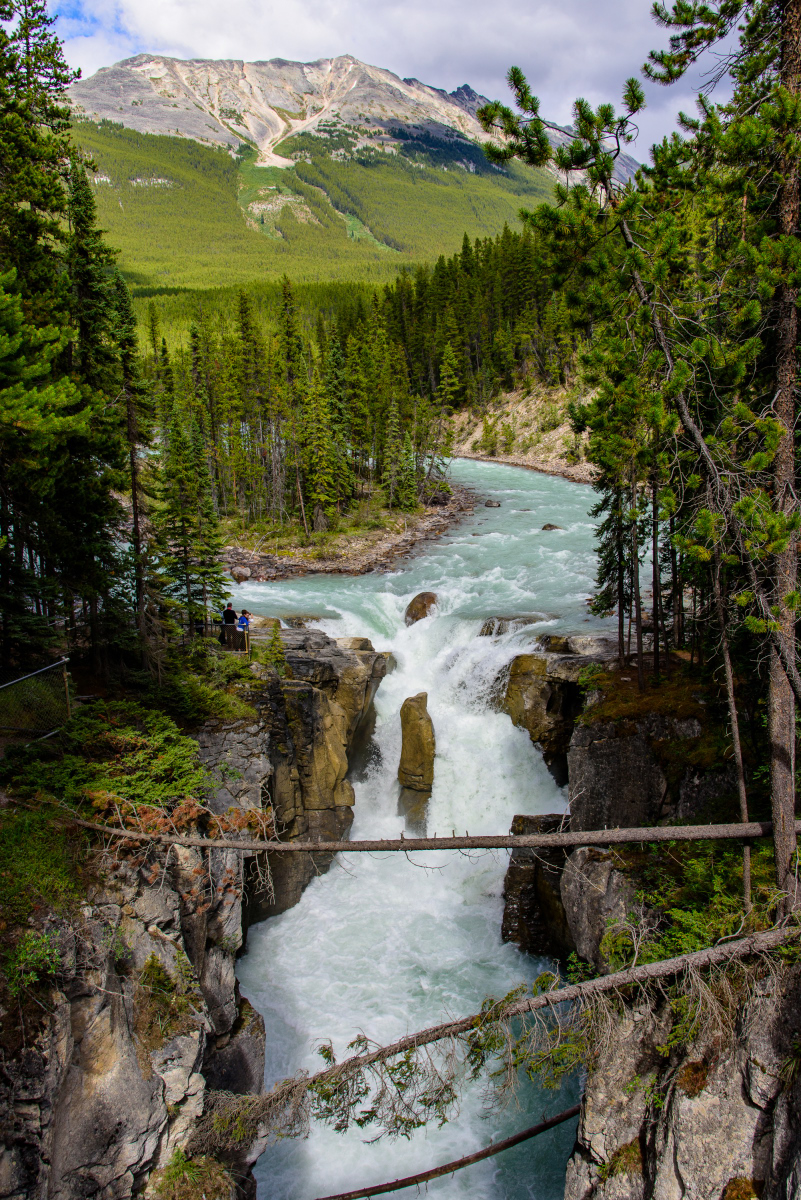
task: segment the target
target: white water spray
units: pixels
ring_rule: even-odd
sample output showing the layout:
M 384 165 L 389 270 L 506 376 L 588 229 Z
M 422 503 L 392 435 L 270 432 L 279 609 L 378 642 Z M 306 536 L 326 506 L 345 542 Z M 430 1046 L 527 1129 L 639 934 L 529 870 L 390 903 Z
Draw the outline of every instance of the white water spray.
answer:
M 403 823 L 397 812 L 401 702 L 410 695 L 426 690 L 437 741 L 434 787 L 427 816 L 429 833 L 506 833 L 514 813 L 561 812 L 565 802 L 528 735 L 491 707 L 492 689 L 509 661 L 529 644 L 535 630 L 586 631 L 600 623 L 588 622 L 585 603 L 594 575 L 590 488 L 513 468 L 459 462 L 454 477 L 502 501 L 502 509 L 484 509 L 391 576 L 315 577 L 274 585 L 249 584 L 238 593 L 254 612 L 321 614 L 321 627 L 333 636 L 369 635 L 377 649 L 391 649 L 399 666 L 379 687 L 372 758 L 356 785 L 354 838 L 397 837 Z M 475 1012 L 488 994 L 499 996 L 539 973 L 544 964 L 499 941 L 506 852 L 428 854 L 338 856 L 329 873 L 313 881 L 296 907 L 251 929 L 238 972 L 243 991 L 264 1016 L 267 1028 L 267 1086 L 303 1067 L 312 1072 L 323 1065 L 314 1048 L 330 1038 L 339 1058 L 360 1031 L 379 1044 L 451 1016 Z M 308 1138 L 269 1148 L 256 1167 L 260 1200 L 306 1200 L 427 1169 L 500 1139 L 574 1102 L 575 1091 L 548 1094 L 531 1085 L 522 1091 L 519 1108 L 489 1112 L 480 1085 L 468 1088 L 453 1119 L 442 1128 L 420 1129 L 410 1140 L 369 1142 L 370 1129 L 341 1136 L 317 1124 Z M 563 1193 L 564 1167 L 576 1128 L 572 1122 L 540 1138 L 430 1185 L 432 1195 L 492 1200 L 557 1200 Z M 546 623 L 495 639 L 477 637 L 483 618 L 535 612 L 552 615 Z M 438 592 L 436 614 L 407 629 L 402 615 L 411 596 L 422 589 Z M 548 521 L 564 529 L 541 532 Z

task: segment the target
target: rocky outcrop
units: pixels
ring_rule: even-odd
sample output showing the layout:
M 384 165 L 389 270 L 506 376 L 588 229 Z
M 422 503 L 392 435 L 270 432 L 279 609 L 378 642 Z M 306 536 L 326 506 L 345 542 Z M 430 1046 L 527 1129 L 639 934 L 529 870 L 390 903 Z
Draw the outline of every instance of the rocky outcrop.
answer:
M 427 709 L 427 693 L 423 692 L 406 699 L 401 707 L 402 748 L 398 772 L 398 779 L 402 787 L 421 792 L 430 792 L 433 785 L 436 744 L 433 723 Z
M 494 637 L 551 619 L 547 614 L 536 614 L 515 615 L 513 616 L 499 616 L 487 618 L 483 623 L 479 632 L 479 636 L 486 637 Z
M 566 915 L 561 893 L 561 885 L 567 852 L 557 849 L 536 850 L 521 848 L 513 850 L 504 882 L 504 907 L 502 927 L 502 940 L 516 943 L 525 952 L 565 959 L 575 948 L 575 943 Z M 555 832 L 564 825 L 564 816 L 551 814 L 543 816 L 515 816 L 509 833 L 516 836 Z
M 706 1015 L 681 1030 L 683 1008 L 659 992 L 648 1000 L 622 995 L 608 1013 L 609 1024 L 591 1052 L 576 1146 L 567 1168 L 565 1200 L 794 1200 L 801 1192 L 801 1074 L 798 1048 L 801 1043 L 800 968 L 774 964 L 774 974 L 762 967 L 695 994 L 706 1006 Z M 568 753 L 571 829 L 654 824 L 674 818 L 691 819 L 707 804 L 734 790 L 729 768 L 720 762 L 720 739 L 704 712 L 704 696 L 679 679 L 654 694 L 651 712 L 648 695 L 621 686 L 634 681 L 616 677 L 614 686 L 594 695 L 575 726 Z M 531 952 L 563 958 L 572 950 L 602 974 L 611 970 L 606 934 L 631 920 L 642 928 L 656 918 L 638 902 L 635 866 L 613 848 L 579 847 L 570 852 L 515 850 L 505 881 L 504 937 Z M 514 818 L 514 834 L 553 829 L 561 818 Z
M 576 727 L 571 739 L 568 754 L 570 789 L 571 828 L 592 829 L 655 824 L 668 819 L 694 817 L 708 801 L 733 790 L 736 785 L 731 766 L 720 765 L 717 757 L 707 765 L 692 761 L 703 733 L 702 725 L 696 717 L 673 717 L 651 712 L 637 719 L 607 722 L 591 721 Z
M 435 593 L 428 591 L 424 591 L 415 596 L 409 603 L 404 613 L 405 624 L 409 626 L 428 616 L 431 611 L 437 604 L 437 597 Z
M 635 889 L 620 867 L 614 852 L 596 848 L 580 847 L 569 853 L 563 849 L 515 849 L 512 853 L 504 884 L 503 940 L 514 942 L 528 953 L 553 957 L 563 961 L 573 952 L 602 972 L 609 967 L 601 945 L 611 921 L 624 922 L 634 903 Z M 510 831 L 515 836 L 554 832 L 565 826 L 565 815 L 551 814 L 544 816 L 515 816 Z
M 433 784 L 436 747 L 433 723 L 427 709 L 427 693 L 421 693 L 405 700 L 401 708 L 402 749 L 398 771 L 398 777 L 401 787 L 398 803 L 398 814 L 404 817 L 406 831 L 416 836 L 425 836 L 428 806 Z
M 280 630 L 290 678 L 280 681 L 273 670 L 254 664 L 251 668 L 257 681 L 249 699 L 259 713 L 267 732 L 272 772 L 269 801 L 279 838 L 327 842 L 344 838 L 352 822 L 353 789 L 346 777 L 349 750 L 370 718 L 374 696 L 387 667 L 386 655 L 375 652 L 367 639 L 332 639 L 319 630 Z M 273 894 L 251 890 L 248 908 L 249 922 L 293 907 L 312 878 L 330 865 L 331 856 L 322 851 L 318 854 L 268 855 Z M 260 864 L 250 864 L 249 877 L 254 883 Z
M 203 1109 L 205 1087 L 224 1075 L 228 1091 L 261 1091 L 264 1062 L 264 1024 L 239 994 L 234 975 L 234 958 L 241 941 L 242 867 L 224 851 L 212 853 L 210 862 L 198 851 L 177 847 L 173 852 L 153 851 L 112 862 L 104 882 L 88 896 L 79 921 L 53 920 L 48 927 L 59 934 L 63 959 L 58 988 L 49 995 L 49 1010 L 23 1052 L 0 1063 L 0 1107 L 8 1114 L 0 1160 L 0 1192 L 6 1200 L 71 1200 L 94 1195 L 109 1200 L 127 1200 L 144 1186 L 151 1172 L 166 1165 L 177 1148 L 185 1146 Z M 247 1143 L 228 1165 L 242 1178 L 263 1147 Z
M 578 847 L 567 856 L 560 880 L 560 897 L 565 920 L 573 947 L 580 958 L 593 964 L 596 970 L 604 972 L 608 969 L 608 962 L 602 946 L 603 939 L 611 924 L 619 925 L 625 922 L 635 900 L 635 887 L 619 868 L 619 860 L 613 851 L 594 847 Z
M 624 1005 L 613 1036 L 603 1047 L 587 1079 L 576 1147 L 567 1169 L 565 1200 L 677 1200 L 685 1197 L 718 1200 L 789 1200 L 798 1196 L 801 1173 L 801 1076 L 798 1070 L 798 1046 L 801 1039 L 801 1006 L 799 1002 L 799 970 L 788 970 L 778 982 L 769 976 L 755 982 L 747 1003 L 729 1013 L 734 1027 L 715 1022 L 683 1052 L 663 1053 L 674 1017 L 667 1002 L 655 1007 Z
M 568 637 L 550 635 L 537 639 L 539 645 L 529 653 L 519 655 L 511 662 L 504 696 L 499 707 L 511 717 L 514 724 L 527 730 L 533 742 L 541 746 L 547 763 L 564 771 L 564 763 L 577 718 L 583 708 L 584 696 L 578 680 L 582 671 L 592 665 L 613 666 L 616 658 L 616 648 L 610 639 L 579 635 Z
M 292 855 L 292 868 L 281 877 L 282 862 L 273 864 L 274 897 L 265 886 L 265 865 L 250 851 L 151 848 L 120 851 L 106 862 L 101 881 L 87 896 L 78 919 L 52 918 L 47 928 L 59 934 L 63 967 L 47 1007 L 16 1053 L 0 1053 L 0 1111 L 4 1116 L 0 1146 L 0 1195 L 5 1200 L 127 1200 L 144 1189 L 152 1172 L 167 1165 L 175 1150 L 189 1144 L 208 1089 L 257 1094 L 262 1088 L 265 1049 L 263 1020 L 239 992 L 234 967 L 249 918 L 293 904 L 314 872 L 325 869 L 331 855 Z M 253 665 L 253 681 L 244 694 L 253 716 L 231 721 L 208 721 L 197 734 L 199 753 L 213 780 L 208 805 L 216 815 L 254 808 L 273 820 L 280 836 L 323 841 L 343 835 L 352 817 L 353 791 L 345 777 L 349 745 L 366 719 L 386 664 L 364 639 L 342 639 L 341 645 L 318 631 L 281 631 L 292 679 L 281 680 L 274 669 Z M 227 1164 L 242 1196 L 252 1196 L 249 1168 L 264 1147 L 246 1142 Z

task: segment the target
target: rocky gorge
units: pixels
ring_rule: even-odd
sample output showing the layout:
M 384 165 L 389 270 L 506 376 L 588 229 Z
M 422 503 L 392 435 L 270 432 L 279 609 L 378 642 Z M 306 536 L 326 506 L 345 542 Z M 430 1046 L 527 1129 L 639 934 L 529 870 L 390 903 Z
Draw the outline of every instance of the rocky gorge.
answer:
M 498 833 L 511 823 L 514 832 L 699 818 L 732 784 L 705 696 L 679 672 L 644 704 L 604 630 L 581 633 L 583 600 L 554 623 L 558 597 L 586 593 L 577 527 L 586 489 L 529 475 L 516 493 L 517 472 L 479 465 L 471 470 L 503 473 L 496 501 L 393 577 L 319 578 L 284 585 L 279 603 L 300 612 L 338 611 L 310 628 L 281 628 L 286 675 L 254 662 L 244 692 L 250 716 L 206 721 L 195 733 L 200 756 L 213 776 L 213 810 L 261 813 L 281 837 L 319 841 L 320 852 L 261 860 L 247 851 L 174 849 L 110 855 L 71 926 L 52 916 L 67 966 L 48 1000 L 50 1012 L 0 1065 L 0 1102 L 5 1114 L 0 1189 L 2 1199 L 151 1196 L 177 1150 L 202 1157 L 197 1120 L 212 1092 L 251 1093 L 315 1062 L 307 1044 L 328 1035 L 338 1050 L 361 1031 L 378 1043 L 453 1012 L 476 1012 L 485 998 L 534 981 L 545 959 L 565 961 L 573 953 L 594 971 L 609 970 L 608 922 L 625 920 L 636 900 L 637 876 L 626 854 L 582 847 L 570 853 L 515 851 L 509 866 L 460 856 L 340 856 L 333 871 L 325 842 L 355 828 L 357 836 L 397 836 L 399 764 L 418 810 L 404 812 L 406 828 Z M 793 1196 L 797 1188 L 795 975 L 766 974 L 741 1012 L 704 1030 L 689 1050 L 660 1054 L 672 1016 L 669 997 L 652 1006 L 622 1000 L 613 1029 L 588 1074 L 577 1139 L 569 1126 L 544 1151 L 535 1143 L 499 1176 L 474 1174 L 477 1195 L 524 1197 L 535 1165 L 549 1199 L 627 1198 Z M 291 1197 L 399 1175 L 467 1153 L 487 1141 L 483 1096 L 467 1091 L 457 1120 L 401 1145 L 347 1138 L 315 1124 L 308 1138 L 268 1148 L 254 1139 L 225 1161 L 229 1174 L 213 1195 Z M 519 1111 L 497 1116 L 498 1135 L 517 1131 L 523 1122 Z M 267 639 L 277 611 L 264 602 L 258 635 Z M 724 1129 L 732 1154 L 715 1153 L 715 1129 Z M 244 583 L 243 595 L 259 612 L 259 584 Z M 408 623 L 405 614 L 426 588 L 420 619 Z M 526 1102 L 539 1117 L 546 1093 L 536 1092 Z
M 293 905 L 310 879 L 330 864 L 330 854 L 293 855 L 290 869 L 237 850 L 202 851 L 176 846 L 165 851 L 152 846 L 143 854 L 107 854 L 76 921 L 53 916 L 44 925 L 59 938 L 63 968 L 35 1034 L 0 1060 L 0 1109 L 3 1113 L 0 1194 L 5 1200 L 87 1197 L 120 1200 L 150 1189 L 178 1150 L 190 1145 L 207 1089 L 254 1094 L 263 1090 L 264 1023 L 239 990 L 234 965 L 251 919 Z M 254 717 L 206 722 L 196 733 L 199 756 L 214 781 L 208 805 L 214 813 L 262 812 L 281 837 L 321 841 L 342 836 L 352 820 L 353 789 L 346 779 L 349 751 L 368 715 L 387 660 L 364 639 L 331 639 L 319 632 L 284 630 L 283 643 L 291 679 L 282 680 L 274 669 L 254 664 L 245 697 Z M 248 1143 L 226 1163 L 229 1195 L 252 1193 L 249 1169 L 263 1146 Z

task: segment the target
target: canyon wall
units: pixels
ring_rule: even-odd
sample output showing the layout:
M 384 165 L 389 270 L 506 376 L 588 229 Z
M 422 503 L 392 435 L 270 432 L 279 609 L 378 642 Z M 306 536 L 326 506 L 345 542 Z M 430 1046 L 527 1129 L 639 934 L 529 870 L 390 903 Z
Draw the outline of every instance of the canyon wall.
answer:
M 208 1089 L 257 1094 L 263 1087 L 264 1025 L 237 987 L 234 964 L 249 920 L 294 904 L 313 875 L 327 867 L 330 854 L 272 856 L 273 864 L 248 851 L 136 848 L 108 853 L 78 915 L 68 920 L 53 915 L 46 927 L 59 937 L 63 969 L 39 1019 L 0 1060 L 0 1197 L 4 1200 L 123 1200 L 152 1186 L 152 1176 L 189 1142 Z M 199 752 L 213 779 L 210 808 L 220 814 L 235 809 L 256 809 L 272 815 L 279 837 L 321 841 L 343 836 L 352 821 L 353 790 L 346 778 L 349 752 L 366 720 L 387 660 L 362 639 L 333 640 L 316 631 L 282 632 L 290 678 L 281 679 L 273 668 L 252 664 L 253 682 L 243 696 L 255 715 L 238 721 L 208 721 L 197 733 Z M 239 1196 L 253 1194 L 249 1168 L 264 1147 L 246 1144 L 227 1164 Z
M 610 1036 L 590 1061 L 575 1148 L 567 1169 L 564 1200 L 788 1200 L 801 1196 L 801 1011 L 798 967 L 758 970 L 732 995 L 707 1010 L 713 1015 L 682 1041 L 670 1037 L 679 1015 L 668 996 L 618 998 Z M 568 711 L 576 705 L 565 690 L 581 675 L 582 664 L 545 652 L 512 665 L 506 697 L 513 696 L 512 713 L 551 754 L 566 746 L 570 816 L 516 816 L 512 833 L 546 832 L 566 825 L 575 830 L 693 820 L 736 789 L 730 766 L 722 761 L 713 721 L 706 719 L 703 696 L 674 684 L 649 698 L 637 696 L 632 679 L 606 660 L 604 691 L 587 688 L 585 704 L 571 720 Z M 564 960 L 573 953 L 600 974 L 611 970 L 604 939 L 611 923 L 624 921 L 637 906 L 637 868 L 615 849 L 580 847 L 572 851 L 514 850 L 506 878 L 503 936 L 528 952 Z M 513 695 L 523 680 L 522 700 Z

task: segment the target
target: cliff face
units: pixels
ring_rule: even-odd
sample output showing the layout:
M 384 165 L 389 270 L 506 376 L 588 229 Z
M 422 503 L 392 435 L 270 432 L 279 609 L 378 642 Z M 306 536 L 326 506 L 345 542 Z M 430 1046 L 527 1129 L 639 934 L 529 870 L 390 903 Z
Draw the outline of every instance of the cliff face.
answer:
M 666 998 L 652 1004 L 620 999 L 609 1032 L 588 1073 L 575 1150 L 566 1170 L 565 1200 L 785 1200 L 801 1195 L 801 1106 L 799 968 L 758 972 L 718 1007 L 712 1018 L 669 1049 L 677 1015 Z M 602 691 L 591 693 L 578 722 L 573 723 L 567 755 L 571 828 L 577 830 L 693 819 L 706 805 L 734 791 L 730 768 L 720 759 L 713 722 L 705 718 L 703 696 L 676 681 L 647 700 L 637 696 L 631 680 L 607 677 Z M 506 876 L 503 936 L 530 952 L 565 959 L 572 951 L 603 974 L 611 968 L 601 945 L 611 922 L 624 921 L 636 906 L 637 878 L 618 853 L 600 848 L 580 847 L 571 852 L 515 850 Z M 562 817 L 518 817 L 511 828 L 516 834 L 555 829 Z M 541 694 L 547 685 L 548 671 L 539 670 Z M 536 675 L 528 670 L 528 689 L 536 689 Z
M 798 969 L 778 981 L 767 977 L 730 1030 L 720 1023 L 695 1040 L 691 1054 L 665 1056 L 657 1048 L 665 1042 L 672 1020 L 666 1003 L 657 1009 L 624 1006 L 611 1041 L 588 1076 L 575 1151 L 567 1167 L 565 1200 L 751 1200 L 794 1200 L 801 1192 L 801 1078 L 798 1051 L 801 1023 Z
M 0 1155 L 0 1196 L 5 1200 L 128 1200 L 189 1141 L 207 1088 L 243 1093 L 262 1090 L 265 1027 L 238 990 L 234 962 L 245 935 L 247 917 L 293 904 L 314 872 L 325 868 L 331 856 L 294 855 L 289 871 L 274 870 L 275 895 L 267 891 L 265 867 L 253 854 L 224 850 L 207 852 L 174 847 L 169 850 L 110 852 L 102 866 L 101 881 L 87 897 L 78 921 L 51 920 L 67 965 L 35 1030 L 0 1061 L 0 1112 L 3 1116 Z M 384 656 L 306 631 L 285 633 L 286 654 L 294 679 L 282 682 L 272 669 L 255 667 L 249 701 L 257 715 L 245 720 L 207 723 L 198 733 L 200 755 L 216 782 L 209 806 L 219 814 L 238 808 L 270 809 L 281 837 L 339 838 L 352 821 L 353 791 L 346 779 L 347 755 L 386 668 Z M 243 1196 L 249 1194 L 248 1169 L 263 1147 L 247 1144 L 229 1166 Z

